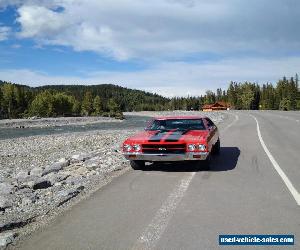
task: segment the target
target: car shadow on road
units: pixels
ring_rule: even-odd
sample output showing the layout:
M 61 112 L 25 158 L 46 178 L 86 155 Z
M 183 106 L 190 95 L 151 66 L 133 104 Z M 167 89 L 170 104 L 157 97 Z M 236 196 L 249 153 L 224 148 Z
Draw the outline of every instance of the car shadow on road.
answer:
M 197 163 L 193 161 L 189 162 L 183 162 L 161 163 L 152 163 L 144 167 L 142 171 L 153 171 L 176 172 L 191 172 L 206 171 L 215 172 L 228 171 L 232 170 L 236 167 L 240 153 L 239 147 L 221 147 L 220 154 L 212 156 L 209 170 L 205 169 L 204 165 L 200 163 Z
M 215 172 L 224 171 L 228 171 L 232 170 L 237 167 L 236 166 L 240 155 L 240 151 L 238 147 L 221 147 L 221 151 L 219 155 L 213 156 L 211 162 L 210 167 L 210 171 L 217 171 Z

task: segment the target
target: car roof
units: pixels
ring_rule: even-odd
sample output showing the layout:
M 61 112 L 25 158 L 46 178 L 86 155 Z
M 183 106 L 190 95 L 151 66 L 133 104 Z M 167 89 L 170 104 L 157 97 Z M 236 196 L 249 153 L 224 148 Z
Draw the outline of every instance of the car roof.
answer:
M 158 120 L 166 120 L 181 119 L 199 119 L 206 118 L 206 116 L 159 116 L 161 117 L 156 117 L 153 119 Z

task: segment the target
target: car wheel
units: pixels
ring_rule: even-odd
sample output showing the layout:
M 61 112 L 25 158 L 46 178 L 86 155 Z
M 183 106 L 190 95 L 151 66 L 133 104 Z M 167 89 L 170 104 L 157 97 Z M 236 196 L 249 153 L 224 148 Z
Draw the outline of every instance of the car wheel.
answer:
M 218 137 L 218 139 L 214 146 L 213 147 L 212 153 L 216 155 L 220 154 L 220 148 L 221 148 L 220 144 L 220 140 Z
M 131 162 L 130 160 L 130 166 L 131 164 L 132 169 L 137 170 L 142 170 L 145 166 L 145 162 L 143 161 L 132 160 Z

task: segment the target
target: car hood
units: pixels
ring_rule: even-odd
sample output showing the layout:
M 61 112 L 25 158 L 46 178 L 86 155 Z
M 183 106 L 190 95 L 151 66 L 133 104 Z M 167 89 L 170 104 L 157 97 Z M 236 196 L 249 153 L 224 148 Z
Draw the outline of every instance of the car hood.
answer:
M 208 130 L 192 130 L 185 133 L 182 132 L 184 131 L 170 131 L 166 132 L 150 131 L 146 131 L 138 133 L 131 137 L 126 140 L 127 144 L 128 142 L 140 144 L 149 143 L 157 143 L 162 142 L 167 143 L 171 143 L 175 142 L 180 143 L 194 143 L 205 142 L 207 138 L 208 134 Z

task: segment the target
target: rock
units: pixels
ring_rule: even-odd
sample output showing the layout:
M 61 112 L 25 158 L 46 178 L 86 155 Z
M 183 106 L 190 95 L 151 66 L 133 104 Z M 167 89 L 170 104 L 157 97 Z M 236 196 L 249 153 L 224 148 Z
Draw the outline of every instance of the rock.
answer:
M 22 206 L 27 206 L 31 204 L 36 202 L 37 198 L 37 193 L 32 190 L 29 191 L 31 192 L 25 192 L 20 195 L 21 202 L 20 202 Z
M 88 176 L 97 175 L 98 172 L 94 170 L 92 170 L 86 175 Z
M 5 231 L 12 230 L 16 228 L 20 228 L 23 227 L 29 223 L 33 222 L 35 219 L 34 217 L 30 217 L 26 219 L 25 218 L 21 219 L 17 219 L 7 220 L 6 222 L 2 223 L 0 223 L 0 233 L 4 232 Z
M 5 183 L 0 183 L 0 195 L 7 195 L 12 193 L 13 192 L 13 188 L 14 188 L 11 184 L 7 183 L 3 182 Z
M 30 175 L 33 176 L 41 177 L 43 172 L 43 169 L 39 167 L 37 167 L 33 168 L 30 172 Z
M 22 171 L 18 173 L 15 177 L 18 183 L 19 186 L 21 184 L 22 187 L 22 184 L 30 181 L 34 181 L 38 176 L 32 175 L 28 175 L 28 172 Z
M 74 185 L 78 185 L 82 183 L 83 179 L 81 176 L 70 176 L 72 177 L 67 178 L 65 182 L 67 184 Z
M 12 207 L 12 203 L 11 199 L 8 199 L 10 198 L 4 196 L 0 196 L 0 211 L 5 211 L 5 209 Z
M 82 166 L 78 168 L 79 169 L 74 170 L 74 173 L 78 175 L 86 175 L 89 171 L 86 167 Z
M 67 167 L 70 163 L 70 161 L 65 159 L 66 158 L 61 158 L 58 163 L 61 164 L 62 168 L 63 168 Z
M 11 244 L 17 235 L 17 234 L 12 232 L 8 232 L 6 233 L 0 234 L 0 247 L 4 247 L 3 248 L 7 247 L 7 245 Z
M 81 154 L 73 155 L 71 158 L 70 162 L 73 163 L 83 162 L 92 158 L 96 156 L 98 154 L 94 153 L 90 153 L 88 154 Z
M 28 172 L 26 171 L 21 171 L 17 173 L 15 177 L 16 178 L 18 182 L 22 182 L 26 181 L 26 180 L 29 176 L 28 177 Z
M 84 162 L 84 166 L 89 170 L 95 170 L 99 167 L 101 159 L 98 157 L 94 157 L 96 158 L 92 158 Z
M 56 187 L 61 187 L 63 184 L 61 182 L 57 182 L 53 185 Z
M 71 160 L 79 160 L 80 155 L 78 154 L 74 155 L 72 155 L 71 158 Z
M 77 188 L 68 189 L 70 190 L 65 190 L 58 192 L 57 197 L 59 201 L 58 206 L 60 206 L 62 205 L 71 199 L 77 196 L 84 188 L 85 187 L 81 186 Z
M 70 175 L 69 173 L 64 173 L 64 172 L 62 173 L 56 173 L 49 176 L 48 177 L 47 179 L 53 184 L 58 183 L 56 182 L 60 182 L 67 179 Z
M 51 165 L 45 166 L 47 167 L 43 170 L 42 175 L 43 176 L 53 172 L 55 173 L 63 169 L 63 164 L 58 162 L 55 163 Z
M 32 189 L 34 185 L 36 180 L 32 180 L 24 182 L 20 185 L 19 186 L 20 189 L 28 188 Z M 36 178 L 38 178 L 37 176 Z
M 51 187 L 52 185 L 51 181 L 50 181 L 47 179 L 41 178 L 39 179 L 34 183 L 33 188 L 35 190 L 39 189 L 43 189 Z
M 76 163 L 85 161 L 87 156 L 84 154 L 75 154 L 77 155 L 73 155 L 71 158 L 70 163 Z

